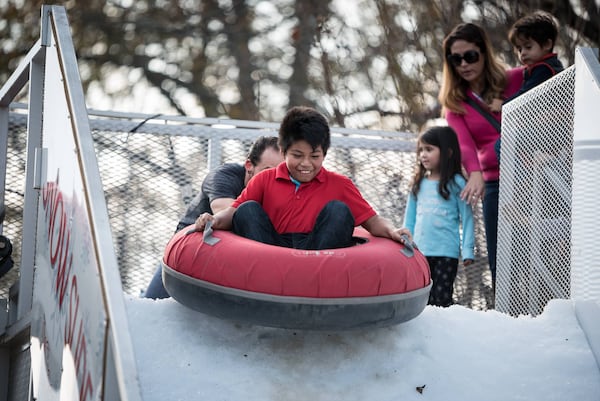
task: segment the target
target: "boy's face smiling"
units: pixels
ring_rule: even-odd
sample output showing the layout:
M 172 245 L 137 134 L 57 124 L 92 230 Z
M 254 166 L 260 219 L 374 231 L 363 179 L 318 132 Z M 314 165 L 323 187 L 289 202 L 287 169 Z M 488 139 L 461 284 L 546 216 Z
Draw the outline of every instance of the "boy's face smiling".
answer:
M 317 175 L 321 168 L 324 158 L 324 154 L 321 146 L 319 146 L 313 150 L 311 145 L 304 140 L 300 140 L 293 143 L 287 150 L 285 157 L 286 165 L 291 176 L 297 181 L 305 183 L 310 181 Z

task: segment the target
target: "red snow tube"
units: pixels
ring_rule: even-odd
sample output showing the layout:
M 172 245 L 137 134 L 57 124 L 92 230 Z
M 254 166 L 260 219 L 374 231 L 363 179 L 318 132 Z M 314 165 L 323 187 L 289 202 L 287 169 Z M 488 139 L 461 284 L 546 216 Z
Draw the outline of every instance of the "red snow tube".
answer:
M 228 231 L 217 231 L 207 237 L 197 231 L 188 235 L 188 230 L 182 230 L 171 239 L 166 248 L 163 260 L 163 281 L 168 292 L 177 301 L 196 310 L 219 317 L 274 327 L 323 330 L 356 328 L 370 326 L 388 326 L 409 320 L 421 313 L 427 303 L 431 283 L 429 268 L 425 257 L 416 249 L 404 246 L 389 239 L 371 236 L 366 230 L 357 227 L 354 234 L 358 244 L 352 247 L 324 250 L 302 250 L 268 245 L 238 236 Z

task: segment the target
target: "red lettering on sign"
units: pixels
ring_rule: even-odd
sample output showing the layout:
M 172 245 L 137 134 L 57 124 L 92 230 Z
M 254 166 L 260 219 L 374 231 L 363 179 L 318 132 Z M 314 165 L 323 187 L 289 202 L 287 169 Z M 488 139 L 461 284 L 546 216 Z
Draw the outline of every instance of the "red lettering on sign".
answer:
M 79 401 L 85 401 L 92 398 L 94 387 L 91 373 L 87 364 L 89 351 L 87 347 L 88 343 L 83 317 L 80 308 L 80 297 L 76 272 L 73 263 L 74 258 L 73 253 L 71 225 L 71 212 L 59 189 L 57 183 L 48 183 L 42 193 L 42 198 L 48 230 L 48 242 L 51 267 L 55 272 L 54 294 L 58 301 L 59 310 L 63 310 L 63 305 L 67 305 L 66 311 L 63 311 L 65 320 L 63 337 L 64 343 L 69 345 L 74 359 L 77 380 L 79 388 Z M 68 295 L 68 303 L 63 303 Z
M 80 390 L 79 399 L 80 401 L 84 401 L 91 397 L 93 392 L 93 385 L 90 373 L 88 371 L 85 377 L 80 386 Z
M 75 353 L 74 357 L 77 374 L 78 377 L 84 377 L 87 372 L 87 343 L 85 334 L 83 330 L 83 322 L 81 322 L 80 325 L 79 335 L 74 349 Z M 84 382 L 80 380 L 80 392 L 81 390 L 81 386 Z
M 71 292 L 69 306 L 67 313 L 67 318 L 65 324 L 65 343 L 69 344 L 73 344 L 74 334 L 76 326 L 76 320 L 78 316 L 79 312 L 79 297 L 77 283 L 77 277 L 73 275 L 71 286 Z

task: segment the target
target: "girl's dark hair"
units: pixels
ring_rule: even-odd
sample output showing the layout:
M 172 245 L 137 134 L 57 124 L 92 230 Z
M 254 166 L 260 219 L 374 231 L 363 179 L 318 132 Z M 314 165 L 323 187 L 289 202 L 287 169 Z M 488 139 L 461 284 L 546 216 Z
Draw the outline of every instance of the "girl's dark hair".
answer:
M 259 136 L 253 143 L 248 153 L 247 158 L 252 164 L 254 166 L 258 165 L 265 150 L 269 148 L 272 148 L 279 152 L 278 137 L 274 136 Z
M 304 140 L 309 143 L 314 152 L 320 145 L 325 156 L 330 145 L 330 129 L 326 118 L 316 110 L 309 107 L 301 106 L 297 106 L 288 110 L 280 126 L 279 133 L 279 145 L 284 155 L 291 145 L 297 141 Z
M 422 144 L 427 144 L 435 146 L 440 149 L 440 177 L 438 191 L 443 198 L 447 200 L 450 194 L 449 187 L 453 181 L 455 175 L 463 176 L 461 165 L 461 155 L 456 133 L 451 127 L 447 126 L 431 127 L 418 137 L 417 148 Z M 416 198 L 419 191 L 421 181 L 426 175 L 427 171 L 420 162 L 418 149 L 417 152 L 417 165 L 413 179 L 411 192 Z

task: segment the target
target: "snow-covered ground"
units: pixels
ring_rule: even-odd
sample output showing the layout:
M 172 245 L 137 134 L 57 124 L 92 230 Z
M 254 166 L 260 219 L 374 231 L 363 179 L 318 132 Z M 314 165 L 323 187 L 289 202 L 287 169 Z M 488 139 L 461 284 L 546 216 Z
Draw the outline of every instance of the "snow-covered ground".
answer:
M 577 322 L 572 301 L 552 300 L 541 316 L 513 318 L 495 311 L 480 312 L 455 305 L 446 309 L 428 306 L 418 318 L 389 328 L 339 332 L 310 332 L 269 328 L 235 323 L 208 316 L 187 308 L 171 299 L 153 301 L 126 295 L 126 306 L 135 353 L 143 399 L 147 401 L 207 400 L 282 401 L 357 401 L 370 400 L 500 401 L 519 400 L 542 401 L 585 401 L 600 400 L 600 371 L 583 332 Z

